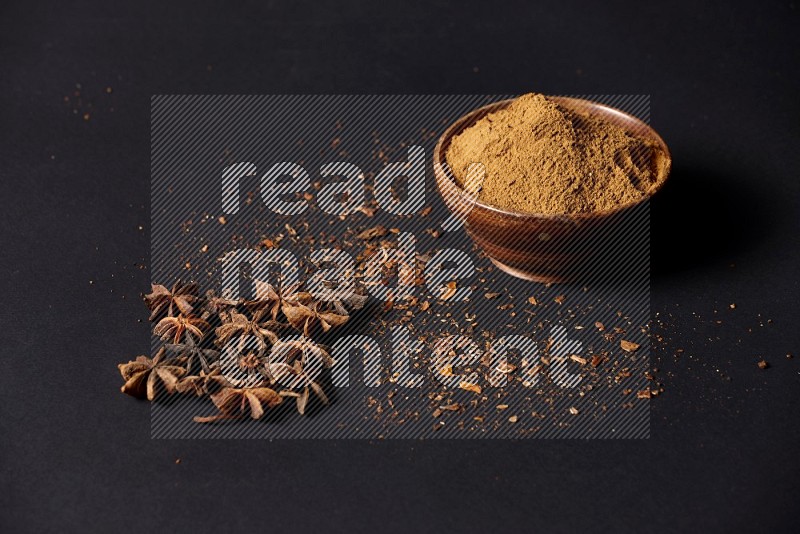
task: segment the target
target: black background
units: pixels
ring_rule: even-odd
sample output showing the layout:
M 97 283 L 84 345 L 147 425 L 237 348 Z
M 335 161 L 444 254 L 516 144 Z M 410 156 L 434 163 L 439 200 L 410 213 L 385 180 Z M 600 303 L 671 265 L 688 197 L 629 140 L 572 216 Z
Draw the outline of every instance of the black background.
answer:
M 797 350 L 798 138 L 796 7 L 791 3 L 763 1 L 750 6 L 691 2 L 683 6 L 616 2 L 490 3 L 439 8 L 422 3 L 277 3 L 141 2 L 125 6 L 103 2 L 43 3 L 5 1 L 0 9 L 0 171 L 3 185 L 0 293 L 3 347 L 0 374 L 0 530 L 5 532 L 166 530 L 377 531 L 529 530 L 546 531 L 690 531 L 739 532 L 797 530 L 799 364 L 785 355 Z M 667 344 L 653 359 L 666 391 L 653 400 L 650 441 L 351 442 L 347 441 L 151 441 L 149 407 L 118 393 L 117 362 L 150 348 L 139 294 L 149 283 L 148 260 L 150 94 L 168 93 L 519 93 L 530 91 L 559 94 L 652 94 L 652 122 L 673 150 L 673 179 L 653 205 L 653 308 Z M 771 364 L 764 372 L 755 365 L 762 357 Z

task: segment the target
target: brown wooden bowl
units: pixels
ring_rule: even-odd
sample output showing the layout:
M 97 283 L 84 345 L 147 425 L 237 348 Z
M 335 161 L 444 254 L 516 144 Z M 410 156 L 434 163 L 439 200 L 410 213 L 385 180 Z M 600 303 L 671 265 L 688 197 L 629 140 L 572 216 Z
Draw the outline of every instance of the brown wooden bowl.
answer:
M 616 109 L 586 100 L 564 97 L 547 97 L 566 108 L 600 117 L 636 136 L 650 141 L 653 146 L 653 163 L 658 176 L 657 186 L 648 195 L 637 201 L 608 210 L 589 213 L 557 215 L 513 212 L 482 203 L 469 197 L 455 181 L 446 164 L 445 154 L 454 136 L 486 115 L 507 107 L 514 99 L 494 103 L 475 110 L 462 117 L 446 130 L 435 147 L 433 159 L 437 185 L 446 205 L 463 222 L 467 233 L 499 268 L 517 277 L 545 283 L 570 282 L 597 277 L 602 272 L 620 273 L 626 269 L 633 270 L 629 256 L 642 251 L 649 255 L 649 212 L 647 201 L 666 182 L 671 166 L 671 158 L 667 145 L 655 131 L 638 118 Z

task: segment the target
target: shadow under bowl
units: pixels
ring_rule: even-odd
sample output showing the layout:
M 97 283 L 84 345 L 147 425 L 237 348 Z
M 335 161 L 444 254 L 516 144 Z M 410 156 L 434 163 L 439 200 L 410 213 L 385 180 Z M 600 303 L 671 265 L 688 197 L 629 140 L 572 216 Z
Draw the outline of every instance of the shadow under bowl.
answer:
M 649 266 L 649 216 L 647 202 L 663 185 L 670 173 L 671 159 L 667 144 L 649 125 L 637 118 L 620 110 L 586 100 L 566 97 L 547 97 L 562 106 L 582 114 L 596 116 L 623 129 L 630 134 L 649 142 L 653 146 L 652 163 L 658 179 L 654 188 L 640 200 L 605 211 L 573 214 L 537 214 L 514 212 L 485 204 L 467 195 L 454 179 L 447 165 L 445 156 L 453 137 L 485 116 L 508 106 L 514 99 L 497 102 L 477 109 L 462 117 L 446 130 L 435 147 L 433 159 L 437 187 L 446 205 L 463 222 L 467 233 L 479 248 L 483 250 L 494 264 L 507 273 L 523 279 L 546 283 L 573 282 L 631 268 L 624 259 L 637 251 L 643 251 Z

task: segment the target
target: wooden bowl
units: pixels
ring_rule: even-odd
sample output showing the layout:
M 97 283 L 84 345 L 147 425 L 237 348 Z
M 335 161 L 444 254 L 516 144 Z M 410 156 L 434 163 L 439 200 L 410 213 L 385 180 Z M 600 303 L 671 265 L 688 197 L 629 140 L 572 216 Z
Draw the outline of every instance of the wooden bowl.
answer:
M 671 166 L 671 158 L 667 145 L 655 131 L 638 118 L 616 109 L 586 100 L 564 97 L 547 97 L 566 108 L 600 117 L 636 136 L 650 141 L 653 146 L 653 165 L 659 179 L 655 188 L 640 200 L 608 210 L 588 213 L 557 215 L 513 212 L 482 203 L 467 195 L 454 179 L 446 163 L 445 155 L 453 137 L 486 115 L 507 107 L 514 99 L 494 103 L 475 110 L 459 119 L 444 132 L 434 149 L 434 168 L 438 189 L 448 207 L 464 224 L 467 233 L 499 268 L 519 278 L 546 283 L 571 282 L 634 272 L 646 260 L 645 269 L 649 269 L 649 199 L 666 182 Z

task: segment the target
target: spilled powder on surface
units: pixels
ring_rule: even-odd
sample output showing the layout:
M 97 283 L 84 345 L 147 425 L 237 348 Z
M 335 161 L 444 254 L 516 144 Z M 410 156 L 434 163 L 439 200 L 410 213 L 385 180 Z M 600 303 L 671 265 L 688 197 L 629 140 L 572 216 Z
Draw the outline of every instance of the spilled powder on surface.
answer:
M 482 163 L 487 170 L 479 196 L 479 201 L 507 210 L 528 213 L 551 214 L 587 213 L 607 210 L 639 200 L 653 191 L 665 174 L 653 144 L 633 136 L 621 128 L 596 117 L 572 111 L 539 94 L 525 94 L 503 109 L 487 115 L 454 137 L 446 153 L 446 160 L 462 188 L 470 163 Z

